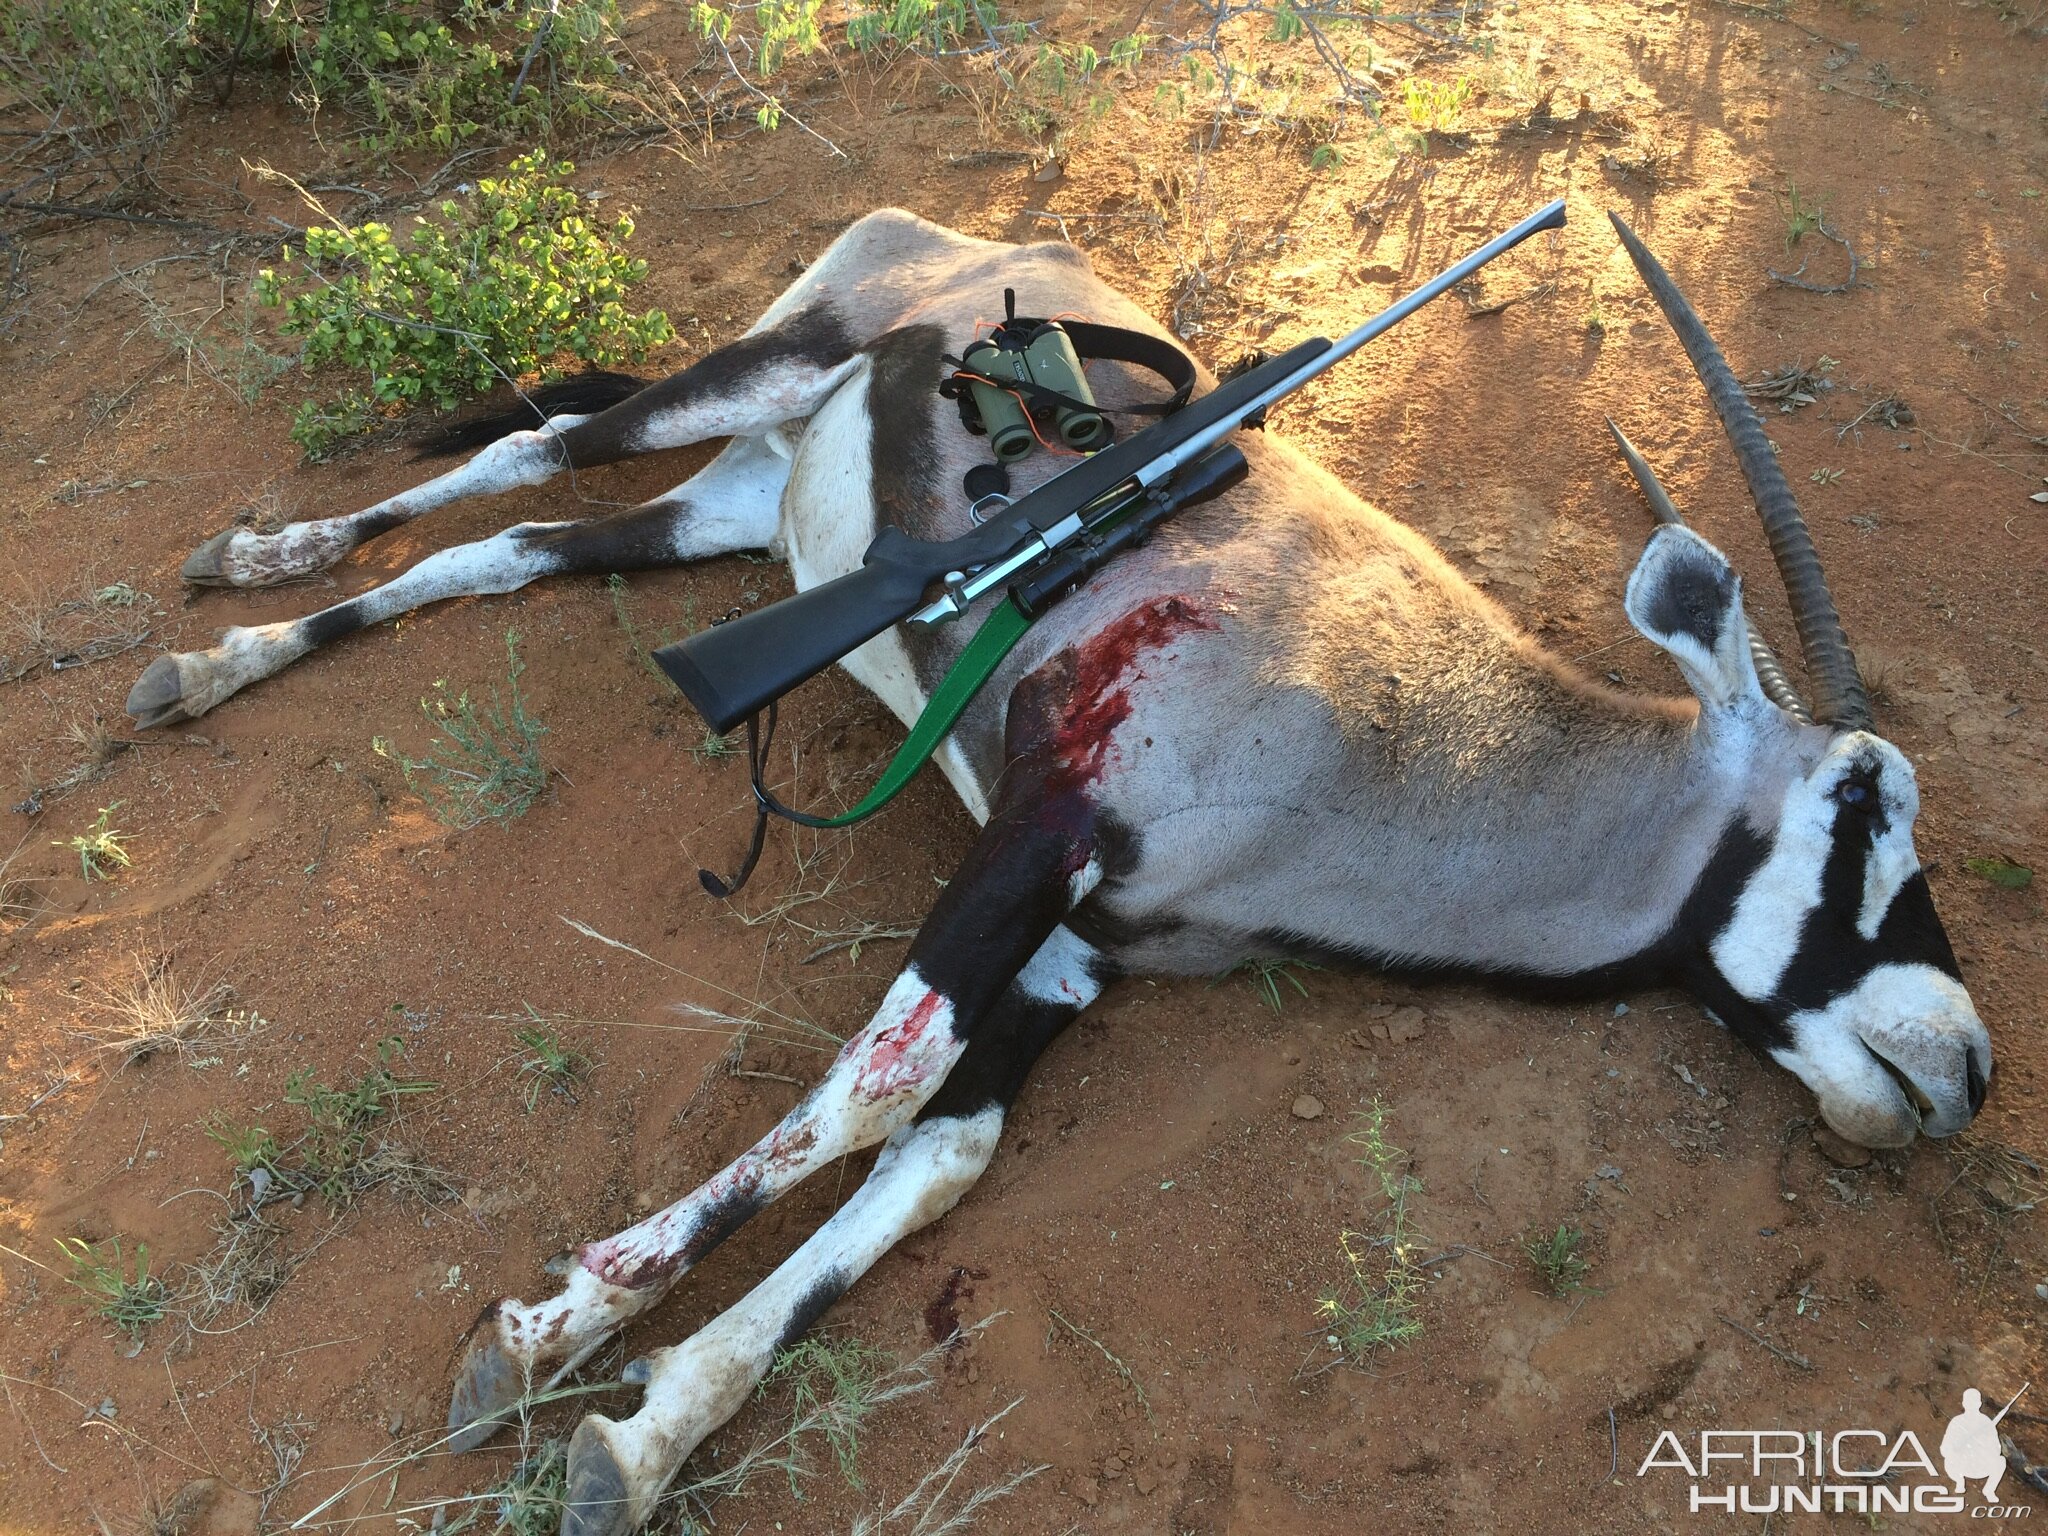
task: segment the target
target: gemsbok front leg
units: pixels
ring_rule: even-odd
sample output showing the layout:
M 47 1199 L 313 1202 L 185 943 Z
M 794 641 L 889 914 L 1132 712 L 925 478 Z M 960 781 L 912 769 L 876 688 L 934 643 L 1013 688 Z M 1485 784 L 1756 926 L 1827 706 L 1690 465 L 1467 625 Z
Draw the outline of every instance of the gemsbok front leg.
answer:
M 1102 956 L 1063 927 L 1057 927 L 987 1015 L 968 1026 L 955 1014 L 952 1028 L 966 1037 L 959 1059 L 917 1119 L 890 1134 L 864 1184 L 795 1253 L 745 1297 L 680 1345 L 655 1351 L 629 1373 L 646 1386 L 642 1408 L 625 1420 L 588 1414 L 572 1436 L 562 1536 L 616 1536 L 638 1528 L 693 1450 L 739 1408 L 769 1370 L 778 1352 L 794 1343 L 854 1282 L 903 1238 L 944 1215 L 984 1171 L 995 1151 L 1006 1110 L 1044 1046 L 1098 994 L 1109 969 Z
M 1079 941 L 1051 942 L 1063 918 L 1101 878 L 1082 822 L 1067 820 L 1048 830 L 1029 812 L 1008 803 L 998 810 L 913 942 L 907 962 L 870 1024 L 848 1043 L 826 1075 L 777 1127 L 734 1163 L 677 1203 L 611 1239 L 583 1246 L 567 1284 L 555 1299 L 532 1305 L 509 1299 L 487 1307 L 475 1326 L 455 1384 L 449 1419 L 455 1449 L 477 1446 L 520 1399 L 572 1369 L 623 1323 L 656 1303 L 676 1281 L 744 1222 L 822 1165 L 893 1135 L 936 1093 L 981 1034 L 1030 1032 L 1002 1003 L 1013 988 L 1077 1008 L 1084 1003 L 1084 980 L 1049 974 L 1076 968 L 1061 957 Z M 964 1081 L 1001 1082 L 1003 1066 L 972 1067 Z
M 125 707 L 141 729 L 193 720 L 235 693 L 323 645 L 432 602 L 455 597 L 511 592 L 543 576 L 653 569 L 767 545 L 776 537 L 780 499 L 790 473 L 789 459 L 764 437 L 735 438 L 705 469 L 666 495 L 639 507 L 585 522 L 523 523 L 483 540 L 439 551 L 379 587 L 297 620 L 228 628 L 208 650 L 166 655 L 152 662 L 128 695 Z
M 530 410 L 495 419 L 483 428 L 503 432 L 464 464 L 353 514 L 292 523 L 271 535 L 230 528 L 203 543 L 186 561 L 180 574 L 192 584 L 248 588 L 274 585 L 324 570 L 362 542 L 458 499 L 542 484 L 566 468 L 588 469 L 646 453 L 723 437 L 756 435 L 813 412 L 853 368 L 858 343 L 832 311 L 813 305 L 715 350 L 679 373 L 647 387 L 626 379 L 612 392 L 617 402 L 592 414 L 558 414 L 536 429 L 514 430 L 534 418 Z

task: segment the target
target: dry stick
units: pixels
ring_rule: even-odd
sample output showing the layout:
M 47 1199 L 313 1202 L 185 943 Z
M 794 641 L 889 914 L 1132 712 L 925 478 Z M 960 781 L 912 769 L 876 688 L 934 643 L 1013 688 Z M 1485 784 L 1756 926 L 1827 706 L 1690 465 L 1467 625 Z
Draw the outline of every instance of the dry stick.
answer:
M 1836 430 L 1836 439 L 1839 444 L 1864 421 L 1877 412 L 1887 407 L 1902 408 L 1905 403 L 1895 395 L 1886 393 L 1864 408 L 1858 415 Z M 1862 437 L 1858 434 L 1859 445 Z
M 1075 1335 L 1095 1348 L 1111 1365 L 1132 1391 L 1147 1420 L 1153 1420 L 1153 1415 L 1147 1395 L 1130 1367 L 1111 1351 L 1094 1335 L 1071 1321 L 1056 1309 L 1049 1309 L 1049 1316 Z
M 1715 1316 L 1721 1322 L 1787 1363 L 1802 1371 L 1813 1372 L 1817 1370 L 1813 1362 L 1802 1354 L 1780 1347 L 1747 1327 L 1717 1312 Z
M 1815 229 L 1825 238 L 1841 246 L 1848 255 L 1849 268 L 1846 278 L 1840 284 L 1828 285 L 1808 281 L 1802 276 L 1810 262 L 1810 255 L 1792 274 L 1783 274 L 1767 266 L 1765 270 L 1768 277 L 1781 284 L 1820 294 L 1843 294 L 1857 286 L 1859 258 L 1852 244 L 1834 232 L 1824 222 L 1816 221 Z
M 228 105 L 241 59 L 252 28 L 257 0 L 247 0 L 243 19 L 217 102 L 218 107 L 224 108 Z
M 510 94 L 510 105 L 517 106 L 530 70 L 536 58 L 549 40 L 559 12 L 557 2 L 550 5 L 548 15 L 525 53 Z
M 130 213 L 116 210 L 56 202 L 15 202 L 0 197 L 0 206 L 23 212 L 42 213 L 58 216 L 117 221 L 159 227 L 203 230 L 224 235 L 235 233 L 203 221 Z

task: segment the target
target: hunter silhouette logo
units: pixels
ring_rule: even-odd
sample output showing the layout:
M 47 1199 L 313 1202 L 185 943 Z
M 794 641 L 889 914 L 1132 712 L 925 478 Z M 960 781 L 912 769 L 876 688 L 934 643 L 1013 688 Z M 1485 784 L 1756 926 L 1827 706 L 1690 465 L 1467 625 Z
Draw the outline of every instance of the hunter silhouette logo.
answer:
M 1974 1387 L 1965 1390 L 1962 1396 L 1963 1411 L 1950 1420 L 1940 1445 L 1941 1461 L 1958 1494 L 1963 1493 L 1967 1483 L 1981 1481 L 1984 1500 L 1996 1504 L 1998 1486 L 2007 1468 L 1997 1426 L 2031 1384 L 2027 1383 L 1996 1415 L 1987 1417 L 1981 1410 L 1982 1396 Z
M 1940 1467 L 1910 1427 L 1891 1433 L 1872 1428 L 1705 1429 L 1691 1442 L 1670 1429 L 1663 1429 L 1636 1471 L 1638 1479 L 1665 1468 L 1689 1478 L 1688 1512 L 1772 1513 L 1955 1514 L 1974 1519 L 2016 1520 L 2031 1516 L 2031 1506 L 1997 1503 L 2007 1464 L 1997 1425 L 2028 1390 L 2028 1383 L 1994 1414 L 1984 1413 L 1982 1393 L 1972 1387 L 1961 1394 L 1962 1411 L 1949 1420 L 1939 1443 Z M 1971 1497 L 1971 1484 L 1981 1487 L 1981 1498 Z

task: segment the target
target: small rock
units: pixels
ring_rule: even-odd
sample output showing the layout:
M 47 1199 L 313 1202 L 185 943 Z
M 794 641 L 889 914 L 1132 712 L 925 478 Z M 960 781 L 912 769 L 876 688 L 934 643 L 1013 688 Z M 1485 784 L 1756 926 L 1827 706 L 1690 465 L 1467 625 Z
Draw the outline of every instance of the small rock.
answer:
M 1614 1008 L 1612 1016 L 1617 1018 L 1628 1016 L 1630 1009 L 1626 1003 L 1617 1003 Z
M 632 1208 L 635 1212 L 644 1213 L 652 1210 L 656 1203 L 656 1198 L 652 1191 L 644 1189 L 635 1192 L 632 1197 L 631 1204 Z
M 2037 1297 L 2048 1302 L 2048 1282 L 2038 1283 L 2035 1289 Z
M 1043 184 L 1059 180 L 1064 173 L 1060 162 L 1055 159 L 1048 159 L 1034 174 L 1034 181 Z
M 1376 264 L 1359 269 L 1358 277 L 1360 281 L 1369 283 L 1394 284 L 1400 282 L 1401 274 L 1397 268 L 1389 264 Z
M 1285 1065 L 1291 1066 L 1300 1064 L 1303 1058 L 1299 1050 L 1290 1047 L 1282 1051 L 1282 1060 Z
M 970 1361 L 967 1368 L 966 1375 L 967 1382 L 971 1385 L 978 1383 L 979 1377 L 978 1364 Z
M 116 1419 L 118 1412 L 118 1407 L 112 1398 L 109 1396 L 102 1399 L 96 1410 L 97 1415 L 108 1420 Z
M 1600 1179 L 1619 1183 L 1623 1178 L 1623 1172 L 1618 1166 L 1610 1164 L 1603 1164 L 1596 1171 L 1596 1177 Z
M 1325 1106 L 1316 1096 L 1306 1094 L 1297 1098 L 1291 1107 L 1292 1117 L 1306 1121 L 1311 1121 L 1320 1117 L 1325 1112 Z
M 387 1418 L 387 1431 L 391 1436 L 396 1437 L 403 1433 L 406 1417 L 403 1407 L 392 1411 Z
M 1373 1037 L 1383 1042 L 1390 1039 L 1388 1028 L 1384 1023 L 1376 1023 L 1371 1026 L 1371 1033 Z
M 1133 1481 L 1137 1491 L 1142 1496 L 1148 1496 L 1157 1488 L 1159 1481 L 1159 1474 L 1153 1466 L 1147 1464 L 1134 1468 Z
M 1124 1463 L 1120 1457 L 1113 1455 L 1105 1459 L 1102 1469 L 1104 1476 L 1113 1478 L 1121 1475 L 1125 1469 Z
M 1869 1149 L 1853 1143 L 1824 1127 L 1815 1127 L 1811 1133 L 1813 1143 L 1824 1159 L 1837 1168 L 1852 1169 L 1866 1167 L 1873 1159 Z
M 1096 1507 L 1100 1494 L 1099 1485 L 1093 1477 L 1084 1477 L 1077 1480 L 1073 1489 L 1074 1496 L 1087 1508 L 1092 1509 Z
M 1675 1404 L 1667 1402 L 1660 1406 L 1659 1411 L 1660 1417 L 1667 1422 L 1674 1420 L 1677 1414 L 1677 1409 Z
M 1391 1040 L 1396 1043 L 1411 1043 L 1423 1038 L 1426 1015 L 1420 1007 L 1408 1006 L 1396 1010 L 1387 1020 L 1387 1027 Z

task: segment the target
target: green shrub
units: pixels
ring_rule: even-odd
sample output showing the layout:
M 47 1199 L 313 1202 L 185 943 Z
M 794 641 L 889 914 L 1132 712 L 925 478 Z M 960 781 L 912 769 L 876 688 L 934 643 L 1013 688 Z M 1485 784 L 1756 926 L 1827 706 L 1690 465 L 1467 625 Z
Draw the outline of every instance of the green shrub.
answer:
M 211 0 L 195 8 L 180 0 L 0 0 L 0 77 L 8 81 L 8 93 L 44 124 L 114 141 L 142 140 L 163 130 L 190 81 L 191 27 L 216 9 Z
M 362 373 L 365 382 L 324 401 L 304 402 L 291 435 L 315 459 L 377 419 L 423 402 L 444 410 L 506 376 L 557 372 L 566 357 L 606 365 L 639 358 L 675 333 L 661 310 L 632 314 L 624 299 L 648 268 L 623 250 L 635 226 L 623 213 L 607 227 L 591 221 L 589 205 L 566 181 L 574 166 L 537 152 L 514 160 L 503 178 L 481 179 L 468 199 L 442 202 L 440 223 L 420 219 L 404 243 L 383 223 L 309 230 L 303 252 L 284 251 L 282 269 L 264 269 L 256 282 L 260 302 L 283 308 L 282 334 L 303 338 L 302 362 L 309 372 L 333 363 Z
M 452 11 L 424 0 L 289 0 L 267 25 L 294 62 L 300 97 L 316 113 L 331 102 L 364 121 L 367 137 L 384 147 L 451 146 L 481 136 L 503 139 L 558 130 L 599 116 L 621 69 L 612 50 L 620 24 L 615 0 L 509 0 L 462 0 Z M 531 62 L 516 102 L 512 92 L 531 50 Z
M 393 149 L 557 133 L 609 114 L 610 104 L 630 98 L 615 49 L 620 26 L 616 0 L 459 0 L 452 7 L 433 0 L 265 0 L 250 12 L 240 0 L 0 0 L 0 71 L 26 106 L 45 122 L 122 141 L 143 139 L 164 129 L 198 75 L 223 71 L 238 51 L 245 76 L 276 60 L 288 68 L 299 103 L 315 115 L 331 109 L 358 124 L 372 145 Z

